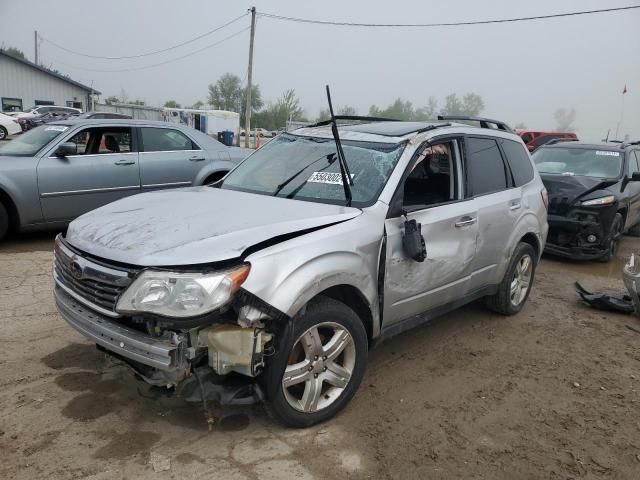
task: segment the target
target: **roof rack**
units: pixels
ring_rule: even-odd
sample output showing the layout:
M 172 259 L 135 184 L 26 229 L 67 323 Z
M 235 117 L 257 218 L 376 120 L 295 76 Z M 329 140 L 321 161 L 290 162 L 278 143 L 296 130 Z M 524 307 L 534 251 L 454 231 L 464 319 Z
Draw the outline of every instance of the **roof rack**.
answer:
M 342 115 L 336 115 L 334 120 L 347 120 L 356 121 L 379 122 L 384 122 L 389 121 L 396 122 L 401 120 L 395 119 L 386 118 L 378 117 L 362 116 Z M 312 124 L 305 127 L 305 128 L 314 127 L 324 126 L 328 125 L 332 123 L 332 119 L 329 119 Z
M 492 119 L 480 117 L 460 115 L 438 115 L 438 120 L 457 121 L 472 121 L 479 122 L 481 128 L 485 128 L 502 130 L 507 132 L 514 133 L 513 129 L 504 122 Z M 490 126 L 495 124 L 495 127 Z
M 632 141 L 628 142 L 622 141 L 620 147 L 620 149 L 624 149 L 629 146 L 631 146 L 640 145 L 640 141 Z
M 556 138 L 552 139 L 544 144 L 545 145 L 550 145 L 558 143 L 565 142 L 579 141 L 579 139 L 577 138 L 567 137 L 565 138 Z

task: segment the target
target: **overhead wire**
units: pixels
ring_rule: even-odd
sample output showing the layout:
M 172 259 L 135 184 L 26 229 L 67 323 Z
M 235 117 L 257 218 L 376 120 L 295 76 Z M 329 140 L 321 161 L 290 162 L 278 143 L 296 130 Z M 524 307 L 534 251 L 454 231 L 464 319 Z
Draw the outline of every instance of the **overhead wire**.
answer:
M 248 13 L 244 13 L 228 22 L 202 34 L 180 43 L 163 49 L 134 55 L 120 56 L 106 56 L 94 55 L 80 52 L 70 49 L 55 42 L 42 35 L 39 35 L 44 41 L 66 52 L 80 56 L 96 59 L 117 60 L 139 58 L 158 54 L 173 50 L 196 41 L 212 34 L 242 19 L 248 15 Z
M 329 21 L 278 15 L 265 12 L 255 12 L 260 17 L 284 21 L 313 24 L 349 27 L 359 27 L 378 28 L 382 27 L 391 28 L 402 28 L 406 27 L 413 28 L 444 27 L 478 25 L 515 22 L 541 20 L 547 19 L 603 13 L 622 11 L 640 8 L 640 5 L 630 5 L 632 6 L 617 7 L 602 9 L 587 10 L 544 15 L 539 15 L 523 17 L 457 22 L 415 23 L 369 23 L 338 21 Z

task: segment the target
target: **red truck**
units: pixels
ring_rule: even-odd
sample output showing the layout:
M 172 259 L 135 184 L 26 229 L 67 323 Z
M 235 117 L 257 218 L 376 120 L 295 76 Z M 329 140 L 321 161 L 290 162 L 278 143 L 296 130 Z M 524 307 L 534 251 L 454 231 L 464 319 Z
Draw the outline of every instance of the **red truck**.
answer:
M 550 141 L 558 139 L 557 141 L 577 141 L 578 139 L 577 135 L 572 132 L 548 132 L 524 129 L 515 129 L 516 133 L 520 136 L 530 152 L 534 151 L 539 147 L 550 142 Z

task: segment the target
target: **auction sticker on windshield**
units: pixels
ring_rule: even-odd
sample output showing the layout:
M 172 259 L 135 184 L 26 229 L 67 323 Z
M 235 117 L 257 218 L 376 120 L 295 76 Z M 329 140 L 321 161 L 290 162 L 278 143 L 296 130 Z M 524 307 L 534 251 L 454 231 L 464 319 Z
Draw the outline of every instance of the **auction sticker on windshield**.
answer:
M 70 127 L 64 126 L 57 126 L 53 125 L 55 126 L 49 126 L 45 128 L 45 131 L 56 131 L 63 132 L 69 128 Z
M 313 172 L 307 182 L 312 183 L 320 183 L 337 185 L 341 185 L 343 184 L 340 172 Z M 351 177 L 353 180 L 354 175 L 351 173 Z
M 595 153 L 596 155 L 607 156 L 616 156 L 616 157 L 620 156 L 620 154 L 619 152 L 611 151 L 596 151 Z

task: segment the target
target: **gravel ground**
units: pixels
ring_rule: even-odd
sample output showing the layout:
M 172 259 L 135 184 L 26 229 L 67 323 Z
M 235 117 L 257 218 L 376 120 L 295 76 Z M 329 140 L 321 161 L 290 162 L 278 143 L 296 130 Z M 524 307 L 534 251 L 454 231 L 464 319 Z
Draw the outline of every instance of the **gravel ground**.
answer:
M 637 415 L 640 398 L 640 335 L 625 326 L 640 327 L 636 317 L 592 311 L 578 302 L 571 286 L 576 278 L 593 290 L 622 291 L 621 258 L 610 264 L 565 262 L 545 258 L 537 271 L 533 292 L 523 312 L 509 319 L 488 313 L 480 304 L 474 304 L 391 340 L 371 352 L 369 369 L 358 394 L 336 419 L 306 430 L 287 430 L 271 420 L 263 407 L 224 409 L 216 412 L 218 420 L 210 433 L 197 406 L 187 405 L 173 399 L 144 397 L 126 369 L 110 363 L 57 315 L 52 297 L 51 263 L 52 233 L 19 237 L 0 245 L 0 340 L 4 346 L 0 361 L 0 479 L 216 479 L 429 478 L 534 479 L 601 478 L 640 479 L 640 422 Z M 626 238 L 620 255 L 640 250 L 640 239 Z

